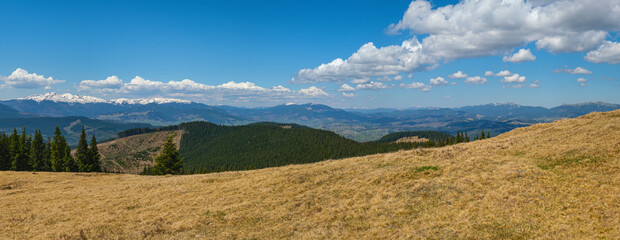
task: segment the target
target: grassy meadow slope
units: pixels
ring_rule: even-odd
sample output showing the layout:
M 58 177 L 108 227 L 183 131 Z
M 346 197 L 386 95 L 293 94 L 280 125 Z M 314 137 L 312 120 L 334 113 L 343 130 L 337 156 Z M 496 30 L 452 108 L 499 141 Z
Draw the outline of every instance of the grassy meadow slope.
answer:
M 182 130 L 165 131 L 136 135 L 118 139 L 108 142 L 98 144 L 99 151 L 101 156 L 102 166 L 105 171 L 112 172 L 132 173 L 135 174 L 141 172 L 144 167 L 150 167 L 154 166 L 154 158 L 161 152 L 161 147 L 169 133 L 175 133 L 175 145 L 179 148 L 182 134 Z
M 248 171 L 182 176 L 150 176 L 103 174 L 0 172 L 0 236 L 37 239 L 56 238 L 180 239 L 193 238 L 224 239 L 270 239 L 279 238 L 312 239 L 408 239 L 413 238 L 452 239 L 456 238 L 475 239 L 613 239 L 620 236 L 620 109 L 518 129 L 490 139 L 433 149 L 420 149 L 308 164 Z

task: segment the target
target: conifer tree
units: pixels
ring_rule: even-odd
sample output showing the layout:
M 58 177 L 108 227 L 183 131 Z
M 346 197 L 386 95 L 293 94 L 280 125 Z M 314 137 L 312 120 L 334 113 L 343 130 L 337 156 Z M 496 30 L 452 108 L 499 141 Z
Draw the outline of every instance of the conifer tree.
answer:
M 14 132 L 11 138 L 13 142 L 12 151 L 12 157 L 11 170 L 20 171 L 25 171 L 30 169 L 28 164 L 29 158 L 29 146 L 30 142 L 28 137 L 27 137 L 25 132 L 25 128 L 24 128 L 21 135 L 17 135 L 16 129 L 14 129 Z
M 61 132 L 58 125 L 54 132 L 53 140 L 52 140 L 50 148 L 50 159 L 52 170 L 56 172 L 60 172 L 65 171 L 64 164 L 65 150 L 66 140 L 61 136 Z
M 84 125 L 82 125 L 82 129 L 81 133 L 76 150 L 76 160 L 75 158 L 78 168 L 79 172 L 87 172 L 90 167 L 91 163 L 91 159 L 89 159 L 90 155 L 89 153 L 88 144 L 86 139 L 86 135 Z
M 468 136 L 468 134 L 469 133 L 465 132 L 465 142 L 470 142 L 470 140 Z
M 490 132 L 487 132 L 487 137 L 485 138 L 490 138 Z
M 155 175 L 176 174 L 180 174 L 183 170 L 182 159 L 179 154 L 173 141 L 175 136 L 171 133 L 170 133 L 167 138 L 166 142 L 162 145 L 162 152 L 155 159 L 156 164 L 152 170 Z
M 45 144 L 44 158 L 45 164 L 44 163 L 45 168 L 45 171 L 52 171 L 52 166 L 50 158 L 51 158 L 51 139 L 49 136 Z
M 484 130 L 481 130 L 481 139 L 485 139 L 485 135 Z
M 63 163 L 64 171 L 67 172 L 76 172 L 78 171 L 78 167 L 72 155 L 71 156 L 71 151 L 70 147 L 66 144 L 65 143 L 64 155 L 63 159 Z
M 93 135 L 91 139 L 90 145 L 88 149 L 89 168 L 87 170 L 90 172 L 101 172 L 100 159 L 100 155 L 98 151 L 97 143 L 95 135 Z
M 8 137 L 5 133 L 1 133 L 0 136 L 0 170 L 9 170 L 11 167 L 11 163 L 10 146 L 10 142 Z
M 32 170 L 37 171 L 44 171 L 47 169 L 45 156 L 46 146 L 44 142 L 43 143 L 43 138 L 40 130 L 36 130 L 35 133 L 34 137 L 32 141 L 32 145 L 30 153 L 30 165 L 32 166 Z

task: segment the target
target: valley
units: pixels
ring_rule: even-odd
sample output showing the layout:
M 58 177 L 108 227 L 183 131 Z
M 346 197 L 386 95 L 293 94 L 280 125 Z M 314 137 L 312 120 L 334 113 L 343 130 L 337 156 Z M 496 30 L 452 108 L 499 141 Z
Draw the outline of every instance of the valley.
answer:
M 240 125 L 258 122 L 294 123 L 310 127 L 332 131 L 347 138 L 363 142 L 374 141 L 389 133 L 407 131 L 439 131 L 454 135 L 457 131 L 468 132 L 471 136 L 483 129 L 495 136 L 513 129 L 537 123 L 580 116 L 592 112 L 610 111 L 620 109 L 620 105 L 601 102 L 590 102 L 579 104 L 567 104 L 552 108 L 525 106 L 511 103 L 470 106 L 455 108 L 412 108 L 406 109 L 342 110 L 319 104 L 288 104 L 259 108 L 246 108 L 226 106 L 210 106 L 205 104 L 176 99 L 157 98 L 151 99 L 118 99 L 106 100 L 94 97 L 68 94 L 49 93 L 20 99 L 1 101 L 0 118 L 0 130 L 5 131 L 26 126 L 27 129 L 44 128 L 32 121 L 45 117 L 65 118 L 79 116 L 111 123 L 123 123 L 144 124 L 136 127 L 164 126 L 196 121 L 205 121 L 225 125 Z M 101 139 L 107 139 L 114 134 L 102 133 Z M 70 122 L 59 122 L 62 129 L 68 126 Z M 68 138 L 72 143 L 76 138 Z M 120 130 L 125 130 L 130 128 L 116 128 Z

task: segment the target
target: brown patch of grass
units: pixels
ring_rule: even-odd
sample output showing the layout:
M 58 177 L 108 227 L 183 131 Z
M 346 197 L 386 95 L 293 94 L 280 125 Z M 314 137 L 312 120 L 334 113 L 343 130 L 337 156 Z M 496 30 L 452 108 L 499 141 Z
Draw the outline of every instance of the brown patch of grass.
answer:
M 78 239 L 82 238 L 109 239 L 417 239 L 614 239 L 620 235 L 620 202 L 620 114 L 619 110 L 523 128 L 489 139 L 434 149 L 421 149 L 301 165 L 246 171 L 184 176 L 147 176 L 112 174 L 93 174 L 0 172 L 0 187 L 20 180 L 20 188 L 0 191 L 0 236 L 16 239 Z

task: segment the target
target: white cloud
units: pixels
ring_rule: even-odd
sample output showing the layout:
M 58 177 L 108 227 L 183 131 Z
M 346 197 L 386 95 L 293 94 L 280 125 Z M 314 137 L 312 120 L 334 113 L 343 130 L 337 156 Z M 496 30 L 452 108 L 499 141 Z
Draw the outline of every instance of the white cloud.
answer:
M 353 93 L 342 92 L 342 95 L 345 97 L 353 97 L 356 95 Z
M 485 76 L 493 76 L 504 77 L 513 75 L 514 74 L 507 70 L 503 70 L 497 73 L 496 74 L 491 71 L 486 71 L 484 75 Z
M 122 87 L 123 85 L 123 81 L 116 76 L 111 76 L 103 80 L 87 80 L 81 81 L 78 87 L 79 92 L 80 91 L 88 91 L 92 89 L 98 89 L 102 91 L 103 92 L 112 92 L 116 91 Z
M 363 84 L 358 84 L 356 85 L 356 89 L 361 90 L 377 90 L 384 89 L 388 88 L 388 86 L 380 82 L 375 82 L 371 81 L 371 82 Z
M 507 70 L 502 70 L 504 71 L 501 71 L 494 75 L 494 76 L 503 77 L 512 75 L 512 73 L 511 72 Z
M 400 84 L 401 89 L 402 88 L 411 89 L 415 89 L 423 92 L 427 92 L 430 91 L 431 88 L 432 87 L 421 82 L 413 82 L 409 84 L 403 84 L 405 83 Z
M 419 34 L 430 35 L 422 41 L 424 48 L 434 56 L 450 59 L 493 55 L 530 42 L 537 42 L 537 47 L 556 52 L 586 51 L 595 47 L 604 39 L 606 32 L 620 29 L 620 3 L 616 0 L 583 1 L 579 0 L 562 0 L 540 5 L 529 1 L 517 0 L 497 1 L 493 0 L 463 1 L 457 4 L 433 9 L 430 2 L 418 0 L 412 2 L 401 20 L 396 24 L 391 25 L 388 30 L 393 33 L 406 30 Z
M 316 98 L 330 96 L 324 90 L 313 86 L 295 91 L 282 86 L 274 86 L 270 88 L 261 87 L 252 82 L 237 82 L 231 81 L 216 86 L 199 83 L 189 79 L 178 81 L 161 82 L 150 80 L 137 76 L 128 83 L 124 82 L 116 76 L 112 76 L 102 80 L 87 80 L 81 81 L 77 88 L 80 91 L 84 91 L 98 93 L 108 93 L 121 94 L 131 96 L 161 96 L 190 98 L 199 101 L 211 100 L 227 104 L 231 101 L 249 101 L 259 99 L 266 101 L 277 99 L 306 98 Z
M 314 86 L 311 86 L 311 87 L 304 89 L 300 89 L 300 93 L 304 94 L 305 95 L 314 97 L 323 96 L 328 96 L 328 94 L 324 91 L 321 89 Z
M 381 76 L 396 75 L 402 72 L 413 72 L 419 70 L 425 70 L 431 68 L 438 60 L 422 53 L 422 44 L 415 38 L 403 42 L 400 46 L 394 45 L 378 48 L 371 42 L 363 45 L 360 49 L 345 60 L 338 58 L 329 63 L 323 64 L 313 69 L 301 69 L 290 82 L 297 83 L 330 82 L 341 82 L 353 79 L 363 79 L 371 77 Z
M 604 63 L 615 64 L 620 63 L 620 43 L 618 42 L 605 41 L 604 43 L 595 50 L 588 52 L 584 58 L 588 61 L 596 63 Z
M 4 81 L 4 84 L 0 87 L 4 88 L 8 87 L 19 88 L 25 88 L 30 89 L 34 88 L 45 87 L 45 89 L 51 89 L 52 85 L 60 83 L 65 82 L 64 80 L 55 80 L 51 77 L 47 77 L 34 73 L 30 73 L 22 68 L 17 68 L 10 76 L 4 77 L 0 76 L 0 80 Z
M 516 63 L 528 61 L 533 61 L 537 58 L 531 53 L 530 49 L 520 49 L 519 51 L 515 53 L 511 56 L 510 57 L 506 56 L 503 57 L 503 62 L 511 62 Z
M 584 78 L 578 78 L 577 81 L 578 82 L 580 86 L 585 87 L 588 85 L 586 84 L 588 80 Z
M 368 78 L 357 78 L 359 79 L 355 79 L 351 80 L 351 83 L 354 84 L 362 84 L 370 82 L 370 79 Z
M 398 75 L 393 78 L 393 79 L 397 81 L 399 81 L 403 79 L 402 75 Z
M 524 83 L 526 81 L 526 77 L 525 76 L 521 76 L 518 74 L 512 74 L 514 75 L 504 77 L 504 80 L 503 78 L 502 82 L 509 83 Z
M 415 36 L 399 45 L 392 45 L 378 48 L 371 42 L 363 45 L 346 60 L 339 58 L 314 68 L 300 69 L 291 82 L 296 83 L 331 82 L 344 82 L 352 79 L 382 76 L 391 76 L 403 73 L 409 73 L 431 69 L 442 62 L 456 59 L 499 55 L 534 42 L 538 48 L 552 52 L 576 52 L 589 51 L 600 45 L 608 35 L 608 31 L 618 31 L 620 27 L 620 0 L 600 0 L 594 1 L 572 0 L 542 1 L 546 3 L 540 5 L 541 1 L 507 0 L 502 1 L 492 0 L 462 1 L 457 4 L 434 8 L 428 0 L 414 0 L 410 5 L 399 22 L 388 27 L 387 32 L 394 34 L 405 31 L 418 36 L 425 36 L 419 42 Z M 620 62 L 615 50 L 607 53 L 608 47 L 601 47 L 601 51 L 593 51 L 589 61 L 615 63 Z M 507 61 L 518 61 L 531 60 L 535 57 L 527 50 L 519 50 L 515 56 L 506 58 Z M 613 56 L 609 61 L 607 55 Z
M 597 31 L 591 30 L 591 31 L 571 33 L 568 33 L 564 35 L 547 36 L 542 39 L 538 40 L 536 43 L 537 48 L 541 49 L 545 49 L 549 51 L 554 53 L 563 52 L 578 52 L 587 51 L 593 49 L 599 45 L 606 38 L 608 34 L 606 31 Z
M 135 91 L 151 91 L 158 90 L 163 87 L 166 86 L 165 83 L 161 82 L 148 80 L 138 76 L 134 77 L 129 83 L 123 86 L 123 87 L 128 89 L 126 90 Z
M 448 76 L 448 78 L 456 79 L 460 79 L 468 77 L 468 75 L 459 70 L 459 71 Z
M 564 72 L 572 74 L 589 74 L 593 73 L 591 71 L 581 67 L 577 67 L 574 69 L 557 69 L 553 72 Z
M 342 84 L 338 90 L 340 92 L 351 92 L 355 91 L 355 88 L 347 84 Z
M 441 86 L 448 85 L 449 83 L 449 82 L 445 80 L 445 79 L 441 77 L 436 77 L 438 78 L 431 78 L 430 81 L 430 85 L 433 86 Z
M 487 79 L 479 76 L 474 76 L 476 77 L 467 77 L 465 81 L 464 82 L 468 84 L 474 84 L 478 85 L 485 84 L 487 81 Z

